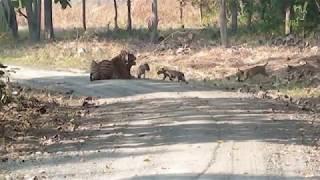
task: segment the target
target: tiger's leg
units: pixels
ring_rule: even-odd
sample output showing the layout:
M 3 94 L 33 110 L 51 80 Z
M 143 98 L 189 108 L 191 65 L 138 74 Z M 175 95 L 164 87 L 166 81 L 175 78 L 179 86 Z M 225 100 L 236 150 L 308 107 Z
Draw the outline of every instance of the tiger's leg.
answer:
M 183 81 L 184 81 L 184 80 L 183 76 L 177 76 L 178 80 L 178 82 Z
M 174 75 L 170 75 L 169 77 L 170 81 L 174 81 L 172 80 L 176 78 Z
M 163 73 L 164 76 L 163 79 L 164 80 L 169 76 L 165 73 Z
M 179 81 L 185 82 L 187 84 L 189 83 L 186 81 L 184 76 L 179 76 Z
M 163 80 L 165 80 L 167 76 L 165 75 L 164 74 Z

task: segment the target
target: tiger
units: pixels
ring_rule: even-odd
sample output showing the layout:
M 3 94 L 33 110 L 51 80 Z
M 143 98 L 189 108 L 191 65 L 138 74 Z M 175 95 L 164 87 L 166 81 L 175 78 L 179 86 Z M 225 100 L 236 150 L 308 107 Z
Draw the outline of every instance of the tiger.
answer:
M 188 83 L 185 79 L 184 73 L 180 72 L 181 71 L 172 70 L 165 68 L 161 68 L 157 73 L 158 75 L 162 74 L 164 75 L 163 79 L 164 81 L 167 77 L 171 80 L 169 81 L 173 81 L 173 79 L 177 79 L 179 83 L 181 81 L 182 81 L 186 83 L 187 85 Z
M 90 75 L 90 81 L 99 80 L 112 79 L 113 75 L 113 71 L 114 67 L 112 66 L 114 66 L 112 62 L 108 60 L 102 60 L 101 62 L 97 63 L 97 62 L 93 60 L 91 64 Z
M 236 80 L 240 82 L 245 81 L 249 78 L 250 78 L 258 74 L 260 74 L 267 77 L 268 75 L 266 71 L 266 67 L 268 64 L 268 62 L 263 65 L 256 66 L 249 69 L 244 70 L 240 70 L 239 67 L 236 74 Z
M 150 68 L 148 63 L 143 63 L 145 64 L 141 64 L 138 68 L 137 73 L 137 77 L 140 79 L 143 74 L 144 79 L 146 75 L 146 71 L 150 71 Z
M 134 56 L 135 55 L 124 50 L 122 50 L 119 55 L 111 59 L 111 63 L 112 62 L 114 66 L 113 77 L 115 79 L 130 79 L 134 76 L 131 75 L 131 70 L 132 66 L 136 65 L 136 57 Z
M 99 80 L 100 78 L 99 68 L 99 64 L 94 60 L 92 60 L 90 67 L 90 81 Z
M 97 62 L 93 60 L 91 64 L 90 71 L 90 80 L 92 81 L 96 80 L 117 79 L 131 79 L 132 77 L 131 72 L 130 74 L 131 68 L 132 66 L 136 65 L 136 61 L 135 63 L 136 58 L 133 54 L 128 52 L 124 50 L 122 50 L 120 54 L 110 60 L 102 60 L 101 62 L 97 63 Z

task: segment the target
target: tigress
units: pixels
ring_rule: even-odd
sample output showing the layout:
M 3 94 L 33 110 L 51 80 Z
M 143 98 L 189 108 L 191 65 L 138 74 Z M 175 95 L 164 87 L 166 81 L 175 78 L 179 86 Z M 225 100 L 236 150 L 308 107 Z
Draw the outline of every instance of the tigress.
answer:
M 110 60 L 104 60 L 98 63 L 97 62 L 93 60 L 91 64 L 90 71 L 90 80 L 92 81 L 96 80 L 117 79 L 131 79 L 132 77 L 130 71 L 131 71 L 131 67 L 136 64 L 135 59 L 136 61 L 136 57 L 131 53 L 127 53 L 129 52 L 122 50 L 120 54 Z
M 94 60 L 92 60 L 90 67 L 90 81 L 99 80 L 100 78 L 99 67 L 98 63 Z
M 90 73 L 90 81 L 98 80 L 111 79 L 113 76 L 113 72 L 114 66 L 111 61 L 107 60 L 104 60 L 98 63 L 97 62 L 93 60 L 91 64 Z

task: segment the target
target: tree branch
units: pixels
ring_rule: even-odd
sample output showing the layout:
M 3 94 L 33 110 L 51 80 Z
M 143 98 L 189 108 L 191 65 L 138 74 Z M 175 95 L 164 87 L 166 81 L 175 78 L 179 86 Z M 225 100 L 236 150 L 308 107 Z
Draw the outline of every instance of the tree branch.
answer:
M 21 8 L 18 8 L 17 13 L 21 16 L 22 16 L 27 19 L 28 19 L 28 16 L 21 11 Z

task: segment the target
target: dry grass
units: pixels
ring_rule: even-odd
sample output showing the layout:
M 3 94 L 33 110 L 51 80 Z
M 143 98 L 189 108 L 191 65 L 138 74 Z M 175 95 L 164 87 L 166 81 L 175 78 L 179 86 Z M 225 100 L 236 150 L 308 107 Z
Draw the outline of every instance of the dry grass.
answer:
M 301 52 L 298 48 L 259 46 L 256 47 L 243 45 L 235 46 L 228 49 L 213 45 L 205 47 L 196 48 L 192 48 L 188 54 L 177 54 L 177 49 L 170 49 L 162 51 L 155 51 L 159 46 L 151 44 L 144 41 L 136 39 L 112 40 L 114 39 L 101 39 L 89 36 L 88 38 L 84 37 L 78 40 L 67 40 L 30 46 L 25 46 L 21 45 L 15 48 L 6 49 L 0 54 L 0 58 L 3 63 L 37 66 L 44 68 L 67 69 L 80 69 L 88 71 L 92 59 L 96 60 L 109 59 L 117 54 L 123 48 L 134 50 L 137 57 L 137 65 L 147 62 L 151 67 L 151 72 L 146 75 L 149 78 L 161 79 L 156 73 L 159 68 L 164 66 L 184 72 L 187 79 L 192 81 L 196 84 L 201 83 L 206 79 L 206 85 L 213 85 L 216 87 L 237 89 L 241 87 L 245 84 L 251 87 L 262 85 L 267 89 L 282 92 L 290 96 L 300 98 L 313 98 L 320 99 L 320 87 L 309 87 L 310 78 L 303 81 L 286 83 L 286 72 L 288 64 L 297 66 L 300 62 L 311 61 L 311 60 L 319 64 L 316 65 L 320 71 L 320 53 L 312 48 L 305 49 Z M 267 69 L 269 76 L 267 78 L 258 76 L 247 81 L 244 84 L 236 82 L 234 75 L 238 68 L 243 69 L 249 68 L 264 63 L 269 62 Z M 135 76 L 137 66 L 134 66 L 132 72 Z M 227 77 L 231 77 L 228 81 Z M 320 77 L 318 72 L 318 78 Z
M 114 10 L 113 1 L 108 1 L 100 4 L 93 2 L 88 2 L 87 7 L 87 24 L 88 28 L 95 28 L 108 27 L 108 23 L 112 29 L 114 22 Z M 54 24 L 56 28 L 61 29 L 65 29 L 82 28 L 82 8 L 81 3 L 72 2 L 72 7 L 65 10 L 61 9 L 60 5 L 55 4 L 53 10 Z M 166 28 L 173 28 L 180 27 L 179 12 L 179 5 L 178 1 L 172 0 L 162 0 L 158 2 L 159 14 L 159 28 L 165 29 Z M 136 28 L 147 27 L 146 19 L 151 13 L 151 0 L 134 0 L 132 6 L 132 13 L 133 27 Z M 194 7 L 189 4 L 184 8 L 184 23 L 186 27 L 200 27 L 199 11 L 197 7 Z M 127 7 L 125 2 L 119 2 L 118 12 L 118 23 L 121 28 L 125 28 L 127 20 Z M 22 17 L 18 17 L 19 25 L 27 25 L 26 20 Z

